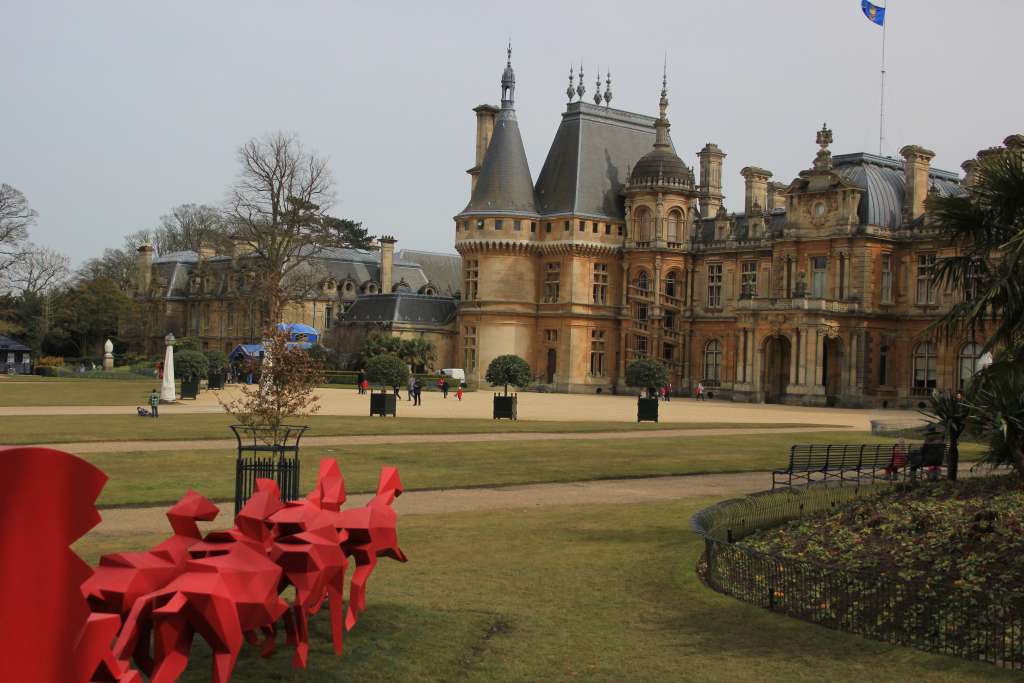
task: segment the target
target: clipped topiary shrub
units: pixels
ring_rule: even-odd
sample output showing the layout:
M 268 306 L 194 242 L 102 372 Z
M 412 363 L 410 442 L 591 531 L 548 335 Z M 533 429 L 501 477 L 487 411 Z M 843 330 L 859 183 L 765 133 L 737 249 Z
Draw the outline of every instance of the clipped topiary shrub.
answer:
M 648 358 L 633 361 L 627 366 L 625 376 L 627 385 L 638 388 L 646 389 L 653 394 L 653 390 L 666 386 L 669 382 L 669 374 L 667 368 L 660 361 Z
M 382 354 L 372 357 L 366 364 L 366 376 L 369 383 L 385 387 L 404 386 L 408 381 L 410 374 L 408 366 L 396 356 L 389 354 Z
M 507 395 L 509 385 L 522 389 L 528 386 L 532 381 L 532 372 L 527 362 L 522 357 L 512 354 L 495 357 L 489 365 L 485 374 L 485 380 L 493 386 L 504 386 L 504 394 Z
M 187 349 L 183 350 L 179 350 L 175 347 L 174 358 L 174 370 L 176 377 L 182 378 L 191 377 L 203 378 L 207 375 L 209 364 L 206 356 L 202 352 Z

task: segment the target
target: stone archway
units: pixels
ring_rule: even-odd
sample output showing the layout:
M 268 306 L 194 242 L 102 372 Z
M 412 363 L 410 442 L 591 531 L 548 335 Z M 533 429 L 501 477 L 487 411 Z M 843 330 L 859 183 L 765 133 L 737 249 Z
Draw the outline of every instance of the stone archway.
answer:
M 827 405 L 836 405 L 839 401 L 842 390 L 844 351 L 841 339 L 837 337 L 827 337 L 823 340 L 822 383 L 824 385 Z
M 787 390 L 789 378 L 791 346 L 788 338 L 781 335 L 773 335 L 765 338 L 763 345 L 763 359 L 761 383 L 765 403 L 782 403 Z

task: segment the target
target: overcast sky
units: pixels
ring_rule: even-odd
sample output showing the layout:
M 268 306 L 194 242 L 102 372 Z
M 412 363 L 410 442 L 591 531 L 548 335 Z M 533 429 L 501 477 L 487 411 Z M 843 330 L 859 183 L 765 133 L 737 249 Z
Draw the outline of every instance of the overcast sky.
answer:
M 686 164 L 696 166 L 695 152 L 710 140 L 724 149 L 726 206 L 742 211 L 742 166 L 762 165 L 786 183 L 813 160 L 815 132 L 825 120 L 834 132 L 833 152 L 878 151 L 879 75 L 882 30 L 861 15 L 860 0 L 611 2 L 222 2 L 6 1 L 0 12 L 0 61 L 5 65 L 0 112 L 0 180 L 21 189 L 40 215 L 32 239 L 67 252 L 76 263 L 120 243 L 124 234 L 154 225 L 172 206 L 188 202 L 220 204 L 237 171 L 236 150 L 246 139 L 279 129 L 297 133 L 306 145 L 328 157 L 337 183 L 336 215 L 363 221 L 372 234 L 394 233 L 401 247 L 452 252 L 453 218 L 468 202 L 474 135 L 473 105 L 498 102 L 506 39 L 512 37 L 518 115 L 535 181 L 564 109 L 569 64 L 584 63 L 589 98 L 597 68 L 611 68 L 614 107 L 655 115 L 663 57 L 667 50 L 673 142 Z M 886 155 L 911 142 L 936 151 L 935 166 L 958 171 L 962 160 L 1024 128 L 1019 27 L 1024 23 L 1024 3 L 1019 0 L 893 0 L 889 3 L 886 102 Z

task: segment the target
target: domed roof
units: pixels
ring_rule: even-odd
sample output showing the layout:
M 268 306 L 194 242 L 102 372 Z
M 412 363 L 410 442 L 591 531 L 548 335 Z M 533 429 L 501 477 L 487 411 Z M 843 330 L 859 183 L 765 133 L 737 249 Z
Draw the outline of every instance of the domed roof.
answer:
M 693 186 L 695 181 L 693 172 L 675 153 L 670 147 L 657 147 L 640 158 L 632 170 L 629 180 L 634 183 L 657 180 L 660 176 L 663 182 Z

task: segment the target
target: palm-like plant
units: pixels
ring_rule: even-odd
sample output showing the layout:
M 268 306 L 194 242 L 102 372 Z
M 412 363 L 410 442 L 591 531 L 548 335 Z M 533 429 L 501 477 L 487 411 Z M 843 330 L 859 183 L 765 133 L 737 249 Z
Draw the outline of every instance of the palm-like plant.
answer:
M 956 248 L 956 255 L 942 258 L 937 265 L 934 281 L 960 295 L 947 314 L 930 327 L 952 337 L 982 331 L 985 351 L 998 349 L 1001 360 L 983 369 L 974 377 L 968 390 L 972 421 L 990 436 L 989 459 L 1010 461 L 1024 478 L 1024 150 L 1013 148 L 985 157 L 977 162 L 976 180 L 967 196 L 930 199 L 928 208 L 937 225 L 946 233 L 950 245 Z
M 423 368 L 428 371 L 436 361 L 437 354 L 435 344 L 431 341 L 421 337 L 406 339 L 401 340 L 399 356 L 404 360 L 413 368 Z

